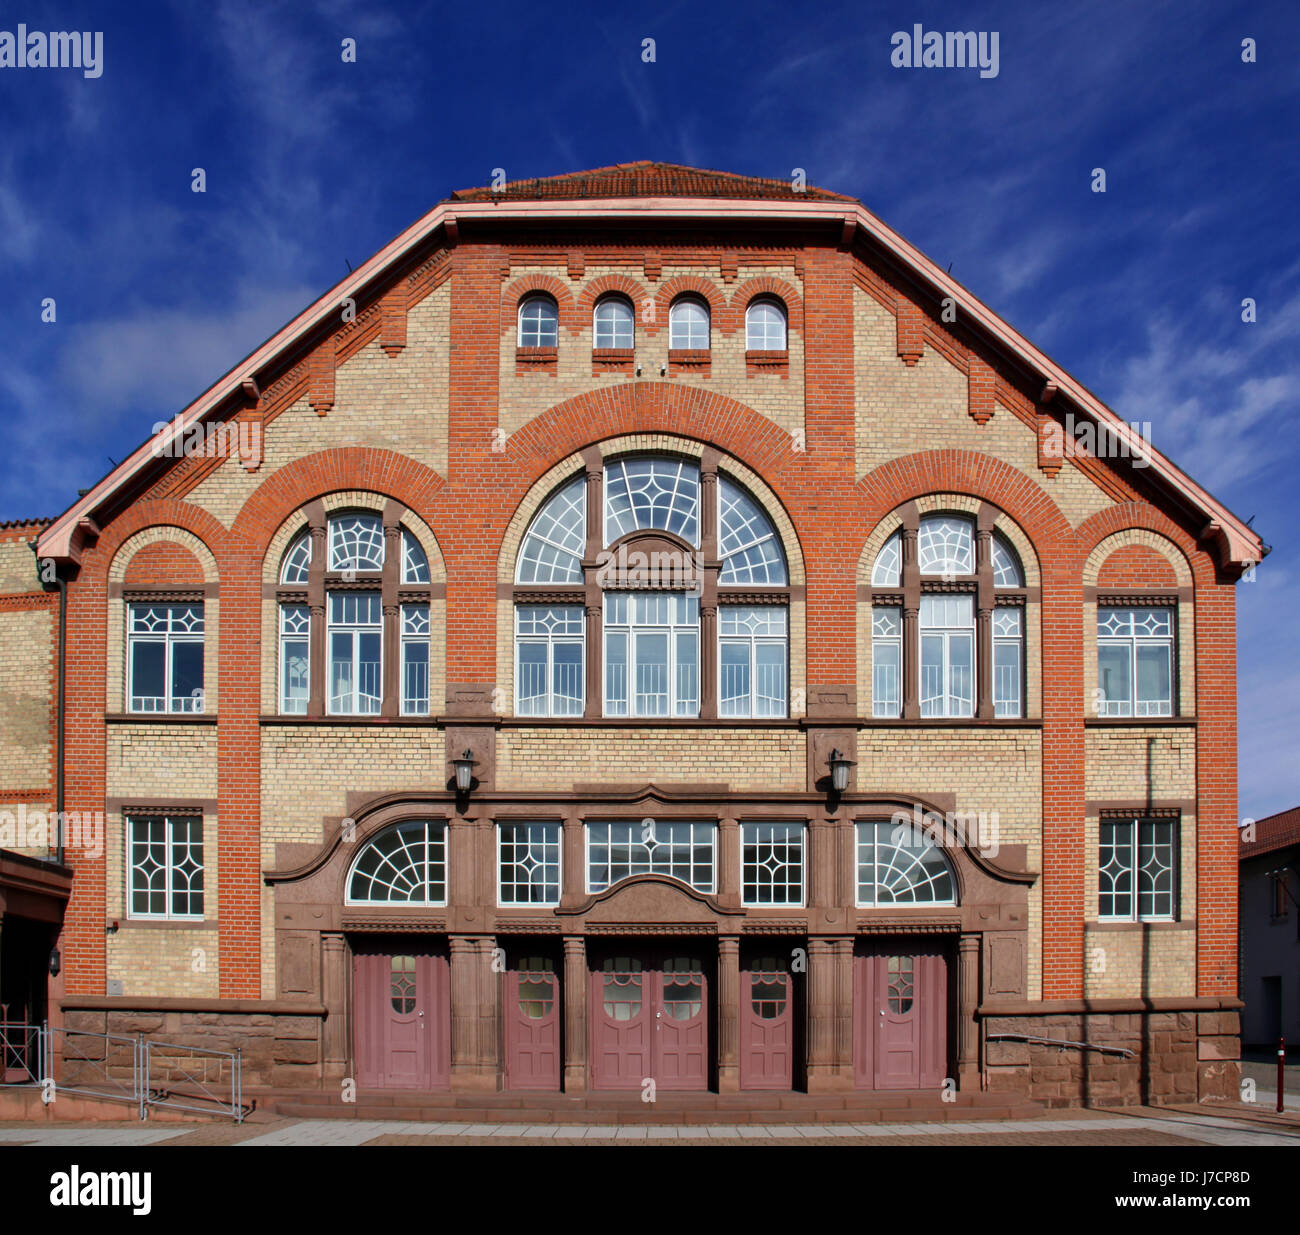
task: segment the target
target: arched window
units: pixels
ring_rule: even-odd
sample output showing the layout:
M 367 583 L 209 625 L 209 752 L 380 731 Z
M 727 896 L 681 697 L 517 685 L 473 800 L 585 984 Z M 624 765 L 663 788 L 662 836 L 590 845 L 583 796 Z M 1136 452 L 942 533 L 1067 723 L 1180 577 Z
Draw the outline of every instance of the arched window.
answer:
M 695 460 L 648 455 L 613 458 L 597 476 L 579 475 L 558 489 L 541 507 L 524 536 L 516 564 L 515 702 L 518 715 L 654 717 L 734 716 L 785 716 L 788 710 L 789 576 L 783 547 L 774 523 L 753 496 L 731 479 L 709 468 L 710 492 L 717 491 L 716 519 L 704 520 L 701 512 L 702 468 Z M 602 554 L 585 567 L 588 488 L 598 490 L 603 520 Z M 706 572 L 715 572 L 718 606 L 703 626 L 700 601 Z M 600 588 L 600 606 L 588 608 L 588 570 Z M 643 547 L 637 533 L 664 533 L 686 543 L 678 548 L 652 535 Z M 713 528 L 709 544 L 701 542 L 707 525 Z M 588 672 L 586 657 L 598 662 Z
M 364 845 L 354 861 L 346 882 L 346 903 L 350 905 L 397 904 L 433 906 L 446 904 L 448 875 L 447 866 L 446 824 L 440 821 L 411 821 L 393 825 L 381 831 Z
M 670 340 L 669 345 L 671 350 L 708 350 L 710 346 L 710 313 L 708 305 L 702 298 L 695 296 L 682 296 L 673 302 L 669 312 Z
M 890 534 L 872 564 L 871 666 L 873 715 L 882 718 L 1017 718 L 1024 715 L 1025 585 L 1020 560 L 1005 537 L 974 517 L 954 512 L 920 515 L 904 507 L 903 527 Z M 914 588 L 920 603 L 911 613 L 904 612 L 904 596 Z M 912 555 L 903 552 L 906 538 L 912 537 Z M 987 506 L 983 515 L 997 515 Z
M 785 351 L 787 347 L 787 323 L 785 310 L 780 301 L 772 297 L 762 297 L 752 301 L 746 312 L 746 348 L 750 351 Z
M 547 295 L 535 294 L 525 298 L 519 308 L 518 346 L 522 348 L 558 347 L 558 311 L 555 301 Z
M 399 535 L 399 528 L 385 528 L 383 515 L 369 511 L 341 511 L 297 535 L 286 552 L 280 572 L 278 628 L 279 650 L 278 690 L 281 713 L 304 715 L 427 715 L 430 710 L 430 564 L 422 545 L 409 529 L 400 528 L 400 566 L 395 572 L 384 570 L 389 535 Z M 314 531 L 325 546 L 326 569 L 316 578 L 311 577 Z M 312 622 L 323 622 L 323 656 L 312 656 Z M 391 661 L 395 678 L 386 674 Z
M 943 852 L 923 831 L 905 823 L 868 821 L 857 823 L 857 904 L 861 907 L 878 907 L 898 905 L 956 905 L 956 882 L 950 863 Z
M 593 347 L 598 350 L 618 349 L 629 350 L 634 347 L 634 312 L 631 304 L 623 296 L 609 296 L 602 299 L 596 304 L 594 312 L 594 330 Z

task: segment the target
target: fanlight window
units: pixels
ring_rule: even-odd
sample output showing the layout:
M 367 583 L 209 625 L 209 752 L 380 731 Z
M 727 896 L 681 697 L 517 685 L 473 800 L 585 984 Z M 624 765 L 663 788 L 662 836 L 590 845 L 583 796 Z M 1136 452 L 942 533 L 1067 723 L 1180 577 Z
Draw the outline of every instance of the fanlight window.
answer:
M 952 869 L 943 851 L 912 825 L 887 822 L 862 822 L 857 825 L 858 875 L 857 904 L 864 907 L 895 905 L 956 905 L 956 885 Z
M 901 583 L 902 554 L 901 549 L 901 533 L 896 531 L 886 541 L 877 555 L 872 574 L 872 587 L 898 587 Z
M 639 960 L 629 957 L 614 957 L 604 960 L 602 978 L 602 1000 L 605 1015 L 615 1021 L 629 1021 L 635 1019 L 640 1013 L 642 1005 L 642 967 Z
M 992 539 L 991 553 L 995 587 L 1019 588 L 1024 586 L 1023 574 L 1016 554 L 996 533 Z
M 597 304 L 594 315 L 594 348 L 599 349 L 631 349 L 634 345 L 634 316 L 631 304 L 621 297 L 608 297 Z
M 694 545 L 698 545 L 699 468 L 695 463 L 670 459 L 641 457 L 619 460 L 608 464 L 605 470 L 605 544 L 609 545 L 630 532 L 649 529 L 668 531 Z
M 402 582 L 406 584 L 426 585 L 430 583 L 430 570 L 427 555 L 418 541 L 409 531 L 403 529 L 401 534 L 403 551 Z
M 684 297 L 674 302 L 670 310 L 670 350 L 708 350 L 710 346 L 710 316 L 707 304 L 702 300 L 692 297 Z
M 518 346 L 522 348 L 535 347 L 558 347 L 558 311 L 554 301 L 549 296 L 530 296 L 524 300 L 519 311 Z
M 719 578 L 719 584 L 752 584 L 784 586 L 788 581 L 784 554 L 775 528 L 765 511 L 743 490 L 725 477 L 719 477 L 720 514 L 719 527 L 719 552 L 723 563 Z
M 383 569 L 384 553 L 384 534 L 382 520 L 379 516 L 367 514 L 335 516 L 329 520 L 330 571 L 379 571 Z
M 447 875 L 446 826 L 441 821 L 402 822 L 381 831 L 365 845 L 355 860 L 347 882 L 347 903 L 352 905 L 377 904 L 440 905 L 446 904 Z
M 967 575 L 975 573 L 973 522 L 966 518 L 951 516 L 933 516 L 920 520 L 917 547 L 920 574 L 943 575 Z
M 586 542 L 586 479 L 580 474 L 550 497 L 535 517 L 523 542 L 518 559 L 517 583 L 580 584 L 583 580 L 581 561 Z
M 312 553 L 310 530 L 304 530 L 293 542 L 285 556 L 281 574 L 281 584 L 289 586 L 307 584 Z

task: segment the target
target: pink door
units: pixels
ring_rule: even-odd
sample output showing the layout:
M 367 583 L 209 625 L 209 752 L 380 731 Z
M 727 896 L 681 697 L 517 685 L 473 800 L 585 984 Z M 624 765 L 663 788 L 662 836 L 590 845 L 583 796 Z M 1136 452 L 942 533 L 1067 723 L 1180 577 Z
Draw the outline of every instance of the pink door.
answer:
M 673 1090 L 703 1090 L 708 1088 L 709 1066 L 707 981 L 702 960 L 696 956 L 639 952 L 597 957 L 591 976 L 592 1084 L 598 1089 L 640 1089 L 647 1079 L 653 1079 L 658 1087 Z
M 947 1073 L 947 966 L 944 952 L 931 946 L 919 947 L 904 941 L 868 946 L 855 957 L 855 1076 L 858 1087 L 879 1090 L 939 1088 Z
M 354 1038 L 357 1080 L 360 1087 L 430 1089 L 445 1088 L 449 1085 L 450 1049 L 449 973 L 446 956 L 424 945 L 398 943 L 390 949 L 376 946 L 357 953 L 354 963 Z
M 507 972 L 505 986 L 506 1088 L 559 1091 L 561 1072 L 561 1014 L 556 963 L 552 957 L 534 955 L 517 958 Z
M 791 1089 L 793 1084 L 795 1008 L 793 980 L 786 961 L 775 955 L 749 957 L 741 972 L 740 1043 L 740 1082 L 743 1090 Z

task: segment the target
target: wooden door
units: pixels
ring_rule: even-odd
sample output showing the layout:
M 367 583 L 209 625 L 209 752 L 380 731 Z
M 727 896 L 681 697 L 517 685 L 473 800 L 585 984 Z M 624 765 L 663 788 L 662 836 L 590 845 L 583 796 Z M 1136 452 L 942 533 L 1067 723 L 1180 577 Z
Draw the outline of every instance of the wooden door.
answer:
M 740 1085 L 745 1090 L 791 1090 L 793 1083 L 795 1043 L 796 1005 L 793 979 L 787 962 L 778 955 L 750 956 L 742 967 L 739 1019 L 740 1029 Z
M 859 1088 L 886 1090 L 939 1088 L 947 1072 L 947 960 L 941 949 L 904 940 L 864 947 L 855 958 L 855 1079 Z
M 530 955 L 516 958 L 507 971 L 505 989 L 506 1088 L 559 1091 L 562 1065 L 560 987 L 555 959 L 548 956 Z
M 441 1089 L 449 1085 L 450 1047 L 449 971 L 446 954 L 432 946 L 405 942 L 390 946 L 369 946 L 357 952 L 354 961 L 354 1044 L 358 1085 L 365 1087 L 417 1089 Z

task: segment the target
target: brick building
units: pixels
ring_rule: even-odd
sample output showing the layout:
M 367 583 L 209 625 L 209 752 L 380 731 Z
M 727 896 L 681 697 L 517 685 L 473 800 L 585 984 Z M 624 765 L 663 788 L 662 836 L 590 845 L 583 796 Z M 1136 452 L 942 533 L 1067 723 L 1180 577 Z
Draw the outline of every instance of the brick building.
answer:
M 278 333 L 55 521 L 4 539 L 4 689 L 28 694 L 21 718 L 7 721 L 0 811 L 27 804 L 103 820 L 103 844 L 69 843 L 72 884 L 49 1011 L 78 1028 L 142 1027 L 174 1041 L 241 1041 L 248 1089 L 473 1091 L 738 1090 L 1009 1092 L 1056 1102 L 1188 1099 L 1236 1092 L 1235 580 L 1264 552 L 1259 538 L 1043 354 L 851 197 L 781 182 L 646 163 L 453 194 Z M 66 583 L 64 781 L 57 786 L 58 597 L 26 547 L 39 530 L 38 554 Z

